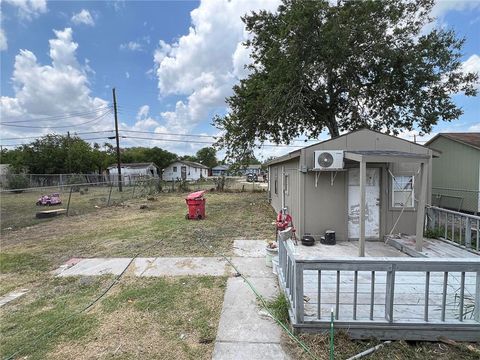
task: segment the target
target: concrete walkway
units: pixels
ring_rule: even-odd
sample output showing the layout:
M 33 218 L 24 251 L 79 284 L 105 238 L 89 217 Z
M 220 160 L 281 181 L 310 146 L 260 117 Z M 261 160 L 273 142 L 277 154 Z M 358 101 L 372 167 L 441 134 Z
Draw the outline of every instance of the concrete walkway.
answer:
M 247 360 L 290 359 L 283 350 L 280 344 L 282 330 L 272 319 L 265 315 L 259 306 L 255 295 L 241 276 L 228 279 L 220 321 L 216 339 L 213 357 L 214 360 Z M 233 258 L 232 262 L 264 298 L 271 299 L 277 295 L 279 290 L 275 276 L 271 273 L 271 269 L 265 266 L 265 257 L 259 258 Z
M 281 334 L 282 330 L 260 307 L 253 291 L 242 277 L 232 277 L 236 272 L 222 257 L 158 257 L 156 258 L 139 258 L 135 259 L 128 270 L 131 275 L 152 277 L 157 276 L 231 276 L 228 280 L 214 349 L 213 360 L 250 360 L 289 359 L 280 345 Z M 265 242 L 260 240 L 235 240 L 234 245 L 234 256 L 230 260 L 264 298 L 272 300 L 279 292 L 277 280 L 271 269 L 265 266 Z M 132 258 L 104 258 L 84 259 L 74 258 L 53 272 L 59 277 L 74 276 L 92 276 L 108 274 L 118 275 L 128 268 Z

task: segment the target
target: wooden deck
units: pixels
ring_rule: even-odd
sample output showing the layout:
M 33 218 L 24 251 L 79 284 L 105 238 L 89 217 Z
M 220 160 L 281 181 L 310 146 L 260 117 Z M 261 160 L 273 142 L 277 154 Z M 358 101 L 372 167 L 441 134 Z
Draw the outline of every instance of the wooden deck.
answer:
M 480 256 L 444 242 L 435 250 L 435 241 L 425 240 L 425 259 L 413 258 L 396 248 L 382 242 L 366 242 L 366 258 L 358 258 L 358 242 L 340 242 L 332 246 L 317 244 L 311 247 L 295 246 L 289 239 L 280 246 L 280 265 L 279 278 L 281 286 L 290 302 L 290 316 L 295 329 L 309 332 L 324 331 L 328 328 L 332 308 L 337 327 L 345 328 L 355 338 L 375 337 L 387 339 L 435 340 L 440 336 L 448 336 L 453 339 L 480 341 Z M 406 238 L 402 251 L 410 245 L 414 249 L 414 240 L 410 244 Z
M 401 237 L 397 236 L 387 236 L 385 242 L 387 244 L 413 257 L 429 257 L 452 258 L 479 258 L 480 261 L 480 254 L 471 249 L 471 251 L 447 241 L 436 239 L 423 238 L 423 251 L 419 252 L 415 250 L 415 236 L 402 235 Z

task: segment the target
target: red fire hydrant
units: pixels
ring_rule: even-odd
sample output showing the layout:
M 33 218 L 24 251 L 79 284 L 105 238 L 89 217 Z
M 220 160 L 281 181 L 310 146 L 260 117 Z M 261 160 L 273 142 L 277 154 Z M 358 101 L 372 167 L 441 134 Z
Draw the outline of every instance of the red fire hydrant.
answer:
M 189 194 L 187 197 L 186 201 L 188 208 L 188 212 L 186 215 L 186 219 L 193 219 L 200 220 L 205 218 L 205 207 L 206 199 L 202 197 L 206 191 L 200 191 Z

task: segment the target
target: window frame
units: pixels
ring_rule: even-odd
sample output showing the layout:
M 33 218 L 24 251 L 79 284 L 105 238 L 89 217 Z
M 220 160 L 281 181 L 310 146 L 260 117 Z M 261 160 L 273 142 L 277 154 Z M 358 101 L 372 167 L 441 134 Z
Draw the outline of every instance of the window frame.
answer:
M 391 208 L 395 210 L 400 210 L 403 208 L 411 210 L 415 209 L 415 174 L 411 173 L 399 173 L 390 175 L 391 181 Z M 395 193 L 407 193 L 411 191 L 411 196 L 408 204 L 404 205 L 395 205 Z M 411 181 L 411 189 L 405 190 L 407 189 L 395 189 L 396 183 L 398 183 L 397 179 L 401 177 L 410 178 L 412 180 L 406 181 L 404 186 Z

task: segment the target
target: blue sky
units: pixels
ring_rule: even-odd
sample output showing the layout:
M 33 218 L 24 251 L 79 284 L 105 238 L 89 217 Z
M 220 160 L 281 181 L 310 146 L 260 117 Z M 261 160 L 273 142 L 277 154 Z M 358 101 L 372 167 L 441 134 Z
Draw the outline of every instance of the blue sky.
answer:
M 213 139 L 206 136 L 219 133 L 211 125 L 212 115 L 227 112 L 223 98 L 231 94 L 232 85 L 245 75 L 244 64 L 248 62 L 248 52 L 241 44 L 247 37 L 239 17 L 249 10 L 264 8 L 275 10 L 279 0 L 209 1 L 60 1 L 3 0 L 1 4 L 1 29 L 0 44 L 1 68 L 2 122 L 13 124 L 20 120 L 25 127 L 2 126 L 1 145 L 27 143 L 35 136 L 51 132 L 64 133 L 68 131 L 80 133 L 87 140 L 103 143 L 113 127 L 113 118 L 106 108 L 111 101 L 111 88 L 116 87 L 123 133 L 122 145 L 158 146 L 182 154 L 193 153 L 207 144 L 186 142 L 184 140 L 209 142 Z M 438 18 L 435 25 L 454 28 L 459 35 L 466 38 L 463 60 L 469 70 L 480 71 L 480 1 L 440 1 L 433 11 Z M 457 122 L 437 124 L 432 134 L 442 131 L 480 131 L 480 99 L 455 96 L 455 101 L 464 108 L 465 113 Z M 282 154 L 291 148 L 270 147 L 258 152 L 259 157 Z M 409 138 L 414 134 L 406 131 L 402 136 Z M 172 134 L 194 135 L 199 134 L 204 136 L 181 136 Z M 78 115 L 61 118 L 68 113 Z M 126 132 L 141 131 L 146 133 Z

